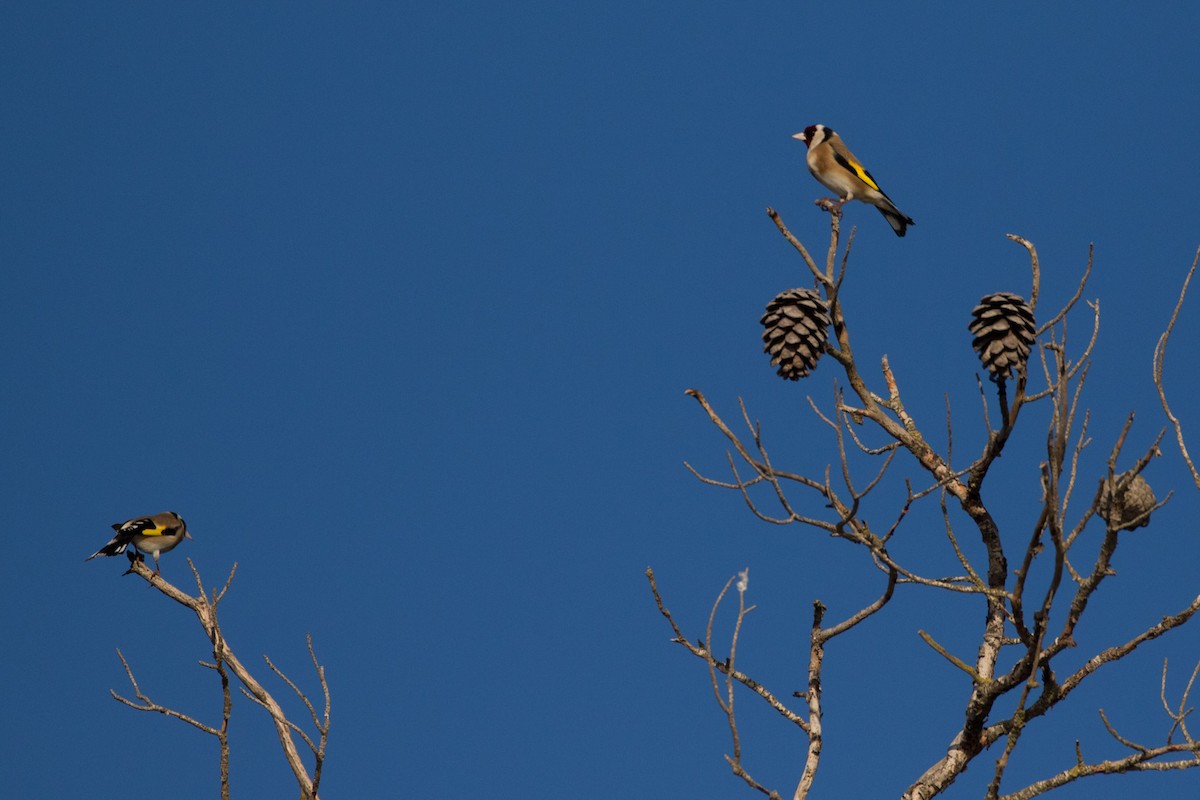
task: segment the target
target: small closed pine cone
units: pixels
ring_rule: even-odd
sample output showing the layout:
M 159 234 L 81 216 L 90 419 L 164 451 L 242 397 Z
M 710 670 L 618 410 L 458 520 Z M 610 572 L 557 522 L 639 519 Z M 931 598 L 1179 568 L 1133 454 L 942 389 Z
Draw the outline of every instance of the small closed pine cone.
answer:
M 1118 496 L 1110 501 L 1112 485 L 1130 474 L 1115 475 L 1112 482 L 1105 479 L 1097 512 L 1105 521 L 1121 530 L 1133 530 L 1138 527 L 1143 527 L 1149 524 L 1148 512 L 1152 510 L 1156 503 L 1155 495 L 1146 480 L 1139 474 L 1133 476 Z M 1148 514 L 1135 524 L 1129 524 L 1144 514 Z
M 810 374 L 823 352 L 831 319 L 827 306 L 818 292 L 812 289 L 798 288 L 782 292 L 768 304 L 761 322 L 765 327 L 762 337 L 765 343 L 764 349 L 771 357 L 771 365 L 778 367 L 778 375 L 789 380 L 797 380 Z
M 1027 360 L 1036 334 L 1036 327 L 1031 309 L 1019 295 L 1007 292 L 998 292 L 983 297 L 979 305 L 973 309 L 969 330 L 975 337 L 972 343 L 986 369 L 991 373 L 993 380 L 1002 381 L 1021 369 Z

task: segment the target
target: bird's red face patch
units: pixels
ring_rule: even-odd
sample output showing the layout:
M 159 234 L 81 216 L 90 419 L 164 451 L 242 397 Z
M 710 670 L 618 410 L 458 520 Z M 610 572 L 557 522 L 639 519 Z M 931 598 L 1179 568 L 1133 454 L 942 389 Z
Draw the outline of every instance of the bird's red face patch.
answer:
M 810 125 L 801 133 L 794 134 L 792 138 L 797 139 L 805 143 L 806 148 L 811 148 L 814 138 L 816 130 L 816 125 Z

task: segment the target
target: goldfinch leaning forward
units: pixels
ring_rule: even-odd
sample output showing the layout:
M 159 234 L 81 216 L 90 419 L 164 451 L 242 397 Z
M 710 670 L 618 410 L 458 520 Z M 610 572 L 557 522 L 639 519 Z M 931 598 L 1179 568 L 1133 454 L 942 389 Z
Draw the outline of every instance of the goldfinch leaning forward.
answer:
M 159 555 L 174 548 L 185 538 L 192 538 L 187 530 L 185 521 L 175 512 L 169 511 L 150 516 L 131 519 L 121 523 L 111 525 L 116 533 L 106 545 L 85 560 L 90 560 L 98 556 L 113 556 L 123 553 L 131 545 L 139 552 L 152 554 L 155 562 L 155 574 L 159 573 Z
M 878 208 L 898 236 L 903 237 L 908 226 L 916 224 L 911 218 L 903 214 L 883 191 L 872 176 L 849 150 L 836 132 L 821 124 L 815 124 L 792 136 L 807 144 L 807 165 L 813 176 L 822 184 L 837 194 L 839 207 L 853 198 L 872 205 Z

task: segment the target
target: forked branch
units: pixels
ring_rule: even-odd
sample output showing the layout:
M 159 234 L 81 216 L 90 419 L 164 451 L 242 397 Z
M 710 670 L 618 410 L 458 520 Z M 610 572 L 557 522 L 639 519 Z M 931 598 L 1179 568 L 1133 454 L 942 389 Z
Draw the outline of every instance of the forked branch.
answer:
M 193 562 L 188 558 L 188 564 L 198 588 L 197 596 L 188 595 L 153 571 L 143 561 L 134 561 L 129 569 L 165 595 L 195 612 L 213 648 L 215 664 L 204 664 L 216 670 L 222 679 L 226 724 L 230 708 L 229 685 L 226 668 L 238 678 L 245 694 L 270 713 L 286 760 L 299 786 L 302 800 L 319 800 L 317 792 L 324 761 L 329 725 L 330 694 L 323 667 L 317 661 L 310 638 L 307 642 L 324 698 L 324 717 L 320 721 L 312 704 L 293 682 L 275 670 L 299 696 L 311 714 L 319 735 L 316 744 L 289 719 L 277 701 L 247 669 L 226 641 L 217 618 L 217 606 L 229 589 L 236 569 L 236 563 L 222 588 L 206 595 L 200 575 Z M 204 727 L 185 715 L 155 706 L 142 695 L 122 655 L 123 663 L 143 706 L 138 705 L 113 693 L 118 700 L 141 710 L 152 710 L 182 719 L 222 739 L 221 728 Z M 292 735 L 293 731 L 300 733 L 314 753 L 314 770 L 310 777 L 296 748 Z M 222 748 L 222 786 L 228 786 L 228 765 L 227 748 Z

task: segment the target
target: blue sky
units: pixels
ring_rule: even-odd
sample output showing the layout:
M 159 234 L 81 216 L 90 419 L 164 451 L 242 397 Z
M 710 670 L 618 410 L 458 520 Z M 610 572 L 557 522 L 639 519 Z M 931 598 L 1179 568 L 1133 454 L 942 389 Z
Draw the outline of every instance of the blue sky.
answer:
M 1057 309 L 1073 292 L 1094 241 L 1097 261 L 1085 297 L 1101 302 L 1102 330 L 1084 404 L 1092 411 L 1089 488 L 1126 413 L 1138 410 L 1128 459 L 1165 424 L 1149 377 L 1152 348 L 1200 240 L 1197 10 L 1094 3 L 1087 9 L 962 4 L 450 3 L 431 4 L 7 4 L 0 12 L 0 233 L 5 507 L 15 548 L 0 580 L 9 693 L 2 736 L 14 797 L 214 797 L 216 744 L 186 726 L 119 707 L 107 690 L 125 691 L 119 646 L 153 698 L 212 721 L 220 711 L 203 638 L 185 611 L 121 574 L 124 559 L 83 563 L 120 519 L 173 508 L 196 537 L 162 559 L 165 577 L 188 588 L 187 556 L 215 586 L 236 560 L 239 574 L 222 608 L 228 640 L 248 664 L 264 653 L 309 687 L 304 635 L 311 632 L 332 684 L 334 724 L 323 794 L 330 797 L 751 797 L 722 761 L 730 746 L 701 665 L 672 643 L 641 575 L 649 564 L 688 635 L 700 636 L 711 600 L 728 577 L 749 566 L 751 614 L 739 664 L 784 694 L 801 688 L 811 601 L 820 597 L 838 619 L 874 598 L 879 587 L 850 546 L 803 529 L 759 524 L 736 495 L 698 484 L 681 463 L 722 476 L 725 443 L 683 391 L 695 386 L 732 420 L 741 396 L 766 429 L 776 461 L 819 472 L 835 450 L 803 398 L 830 406 L 833 363 L 799 386 L 778 380 L 761 352 L 758 319 L 770 297 L 809 278 L 763 212 L 773 205 L 810 248 L 822 247 L 828 227 L 793 133 L 817 121 L 836 128 L 916 226 L 901 241 L 872 208 L 847 208 L 858 235 L 843 296 L 867 374 L 888 353 L 917 422 L 943 447 L 947 402 L 963 464 L 982 439 L 968 312 L 989 291 L 1029 292 L 1028 258 L 1004 233 L 1027 236 L 1042 254 L 1044 309 Z M 918 639 L 918 627 L 969 653 L 983 608 L 907 587 L 888 612 L 832 644 L 826 664 L 826 741 L 819 796 L 895 796 L 945 750 L 969 687 Z M 1072 655 L 1082 659 L 1185 607 L 1196 593 L 1195 493 L 1170 438 L 1147 477 L 1176 498 L 1124 546 Z M 1095 715 L 1099 706 L 1128 738 L 1157 744 L 1169 726 L 1159 706 L 1159 669 L 1169 657 L 1176 692 L 1200 654 L 1200 628 L 1181 630 L 1080 692 L 1027 740 L 1006 791 L 1070 766 L 1077 737 L 1093 759 L 1121 754 Z M 985 492 L 1012 541 L 1024 541 L 1037 512 L 1037 462 L 1044 457 L 1045 409 L 1031 410 Z M 244 702 L 233 716 L 235 797 L 292 791 L 263 714 Z M 792 791 L 805 741 L 744 697 L 746 764 L 765 784 Z M 1200 312 L 1191 296 L 1171 345 L 1167 376 L 1178 414 L 1200 432 L 1193 363 Z M 1056 797 L 1195 796 L 1197 774 L 1131 776 L 1064 789 Z M 897 548 L 934 572 L 950 557 L 936 515 L 916 518 Z M 979 797 L 996 753 L 985 755 L 947 796 Z M 1080 345 L 1091 318 L 1080 313 L 1070 328 Z M 902 457 L 895 478 L 922 476 Z

